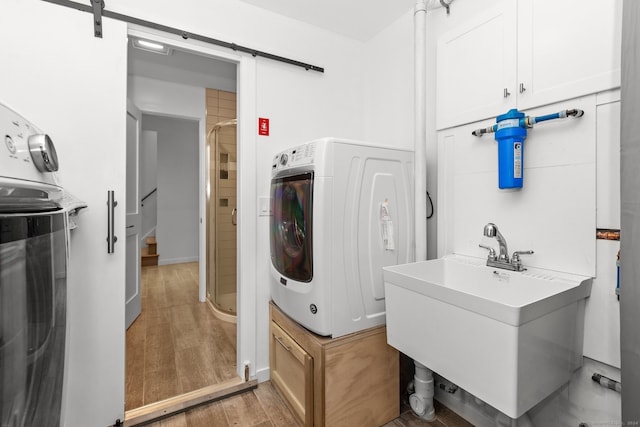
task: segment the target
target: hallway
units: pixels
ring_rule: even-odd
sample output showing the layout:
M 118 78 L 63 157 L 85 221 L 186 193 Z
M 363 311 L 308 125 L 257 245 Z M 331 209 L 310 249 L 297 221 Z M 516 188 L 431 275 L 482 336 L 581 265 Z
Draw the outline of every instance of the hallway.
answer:
M 142 268 L 142 313 L 126 332 L 126 410 L 132 409 L 237 377 L 236 368 L 236 325 L 216 319 L 207 304 L 198 301 L 198 263 L 185 263 Z

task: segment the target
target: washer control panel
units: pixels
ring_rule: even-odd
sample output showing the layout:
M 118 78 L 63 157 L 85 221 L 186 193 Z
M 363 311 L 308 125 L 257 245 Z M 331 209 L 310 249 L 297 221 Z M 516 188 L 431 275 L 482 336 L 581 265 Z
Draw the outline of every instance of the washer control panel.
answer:
M 278 154 L 273 158 L 272 165 L 272 175 L 274 175 L 278 172 L 284 170 L 291 169 L 313 163 L 316 152 L 316 142 L 311 142 L 306 144 L 305 144 L 289 149 Z
M 34 125 L 19 114 L 8 107 L 0 103 L 0 137 L 3 141 L 0 145 L 0 176 L 6 177 L 54 184 L 55 180 L 51 173 L 58 170 L 58 161 L 56 152 L 51 138 Z

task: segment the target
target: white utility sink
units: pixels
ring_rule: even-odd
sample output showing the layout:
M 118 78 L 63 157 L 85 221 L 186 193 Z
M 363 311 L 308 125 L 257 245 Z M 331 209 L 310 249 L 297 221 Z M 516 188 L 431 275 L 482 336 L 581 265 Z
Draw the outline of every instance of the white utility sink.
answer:
M 485 266 L 485 260 L 449 254 L 441 259 L 384 267 L 387 333 L 389 344 L 511 417 L 516 419 L 566 383 L 574 370 L 581 366 L 585 299 L 590 295 L 593 278 L 532 268 L 521 273 Z

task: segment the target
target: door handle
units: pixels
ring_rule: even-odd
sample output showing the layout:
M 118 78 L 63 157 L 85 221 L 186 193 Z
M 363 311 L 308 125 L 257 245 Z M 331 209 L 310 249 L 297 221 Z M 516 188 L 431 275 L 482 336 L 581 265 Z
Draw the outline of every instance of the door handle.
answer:
M 237 208 L 233 208 L 231 215 L 232 224 L 235 225 L 237 225 Z
M 115 208 L 118 204 L 114 197 L 114 190 L 108 190 L 107 207 L 107 253 L 110 254 L 114 253 L 115 249 L 115 244 L 117 240 L 117 236 L 115 236 L 114 219 L 114 214 Z

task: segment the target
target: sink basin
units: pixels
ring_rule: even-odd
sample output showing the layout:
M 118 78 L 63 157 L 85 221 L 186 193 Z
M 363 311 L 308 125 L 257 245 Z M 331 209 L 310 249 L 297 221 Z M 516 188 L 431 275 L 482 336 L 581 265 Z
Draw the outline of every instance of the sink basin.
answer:
M 449 255 L 439 259 L 383 268 L 384 273 L 388 343 L 512 418 L 516 419 L 566 383 L 575 369 L 581 366 L 585 299 L 590 295 L 592 279 L 588 277 L 532 268 L 520 273 L 485 266 L 485 260 L 457 255 Z

